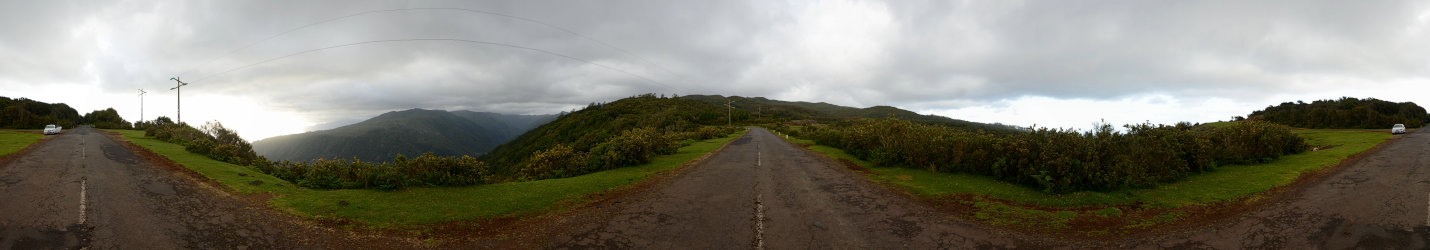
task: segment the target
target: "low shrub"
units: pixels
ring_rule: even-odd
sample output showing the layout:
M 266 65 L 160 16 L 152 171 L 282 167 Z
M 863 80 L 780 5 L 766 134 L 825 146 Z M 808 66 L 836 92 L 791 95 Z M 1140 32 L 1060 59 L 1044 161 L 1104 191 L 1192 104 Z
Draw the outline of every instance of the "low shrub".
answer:
M 376 163 L 342 159 L 317 159 L 311 162 L 296 162 L 282 161 L 259 165 L 258 169 L 263 172 L 307 188 L 322 189 L 367 189 L 396 190 L 411 187 L 460 186 L 489 183 L 491 173 L 488 165 L 469 156 L 453 157 L 439 157 L 430 152 L 418 157 L 412 158 L 400 157 L 391 162 Z
M 1054 194 L 1090 190 L 1109 190 L 1130 187 L 1146 187 L 1183 178 L 1190 174 L 1214 170 L 1215 166 L 1271 159 L 1284 155 L 1303 152 L 1307 147 L 1303 139 L 1286 129 L 1266 122 L 1243 122 L 1222 128 L 1214 128 L 1183 123 L 1172 125 L 1125 125 L 1127 133 L 1114 131 L 1110 125 L 1102 124 L 1090 131 L 1081 133 L 1071 130 L 1040 128 L 1017 134 L 995 134 L 892 119 L 854 120 L 826 127 L 808 127 L 795 131 L 821 144 L 840 148 L 854 156 L 880 164 L 925 169 L 935 171 L 968 173 L 989 176 L 1014 183 L 1037 187 Z

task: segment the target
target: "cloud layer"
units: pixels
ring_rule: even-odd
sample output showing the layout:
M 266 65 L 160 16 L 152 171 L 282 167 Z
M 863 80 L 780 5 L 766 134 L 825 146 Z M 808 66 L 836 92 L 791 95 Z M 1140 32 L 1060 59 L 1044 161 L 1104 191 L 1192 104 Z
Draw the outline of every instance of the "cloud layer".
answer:
M 1390 89 L 1422 89 L 1430 73 L 1430 6 L 1418 1 L 1274 1 L 1240 2 L 1133 1 L 745 1 L 415 1 L 33 1 L 8 4 L 0 12 L 0 94 L 76 104 L 80 110 L 117 107 L 132 121 L 136 88 L 151 90 L 147 116 L 172 115 L 168 78 L 178 75 L 192 84 L 183 93 L 194 93 L 191 117 L 225 121 L 276 117 L 302 126 L 250 122 L 265 137 L 407 108 L 462 109 L 511 113 L 553 113 L 642 93 L 714 94 L 756 96 L 857 106 L 888 105 L 985 122 L 1060 124 L 1075 126 L 1128 112 L 1114 109 L 1128 105 L 1216 112 L 1160 112 L 1171 115 L 1141 119 L 1157 122 L 1224 118 L 1288 99 L 1332 98 L 1352 92 L 1395 101 L 1430 101 Z M 1048 112 L 1074 115 L 1068 118 L 1024 117 Z M 449 39 L 355 44 L 365 42 L 405 39 Z

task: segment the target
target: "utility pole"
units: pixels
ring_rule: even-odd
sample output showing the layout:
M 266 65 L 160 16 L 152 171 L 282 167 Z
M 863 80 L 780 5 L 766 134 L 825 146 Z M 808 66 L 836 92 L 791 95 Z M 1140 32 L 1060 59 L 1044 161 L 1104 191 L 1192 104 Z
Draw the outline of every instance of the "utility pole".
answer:
M 727 126 L 732 126 L 732 121 L 733 117 L 732 116 L 733 105 L 733 100 L 729 100 L 727 104 Z
M 170 79 L 176 81 L 176 87 L 170 89 L 172 90 L 176 90 L 176 123 L 181 123 L 181 89 L 179 88 L 189 84 L 182 82 L 178 77 L 174 77 Z
M 138 89 L 139 93 L 140 91 L 139 96 L 141 100 L 141 116 L 139 120 L 137 120 L 141 122 L 144 121 L 143 118 L 143 96 L 148 92 L 146 92 L 142 89 Z

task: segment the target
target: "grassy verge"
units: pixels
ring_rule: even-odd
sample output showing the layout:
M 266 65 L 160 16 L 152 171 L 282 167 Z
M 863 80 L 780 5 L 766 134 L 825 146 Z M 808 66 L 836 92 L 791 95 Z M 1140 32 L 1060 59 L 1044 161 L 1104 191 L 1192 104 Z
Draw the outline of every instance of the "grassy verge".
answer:
M 657 156 L 648 164 L 610 170 L 569 178 L 458 187 L 411 188 L 397 191 L 357 190 L 315 190 L 299 187 L 281 179 L 260 173 L 256 169 L 215 161 L 204 156 L 187 152 L 182 146 L 143 136 L 143 131 L 111 130 L 123 134 L 126 139 L 217 181 L 239 193 L 266 193 L 278 196 L 268 201 L 270 205 L 277 209 L 315 219 L 339 218 L 351 220 L 380 228 L 400 228 L 424 224 L 486 219 L 499 217 L 532 215 L 559 209 L 557 205 L 567 202 L 576 202 L 586 195 L 617 188 L 678 167 L 716 149 L 744 133 L 737 133 L 725 137 L 702 141 L 680 148 L 676 154 Z
M 1225 166 L 1172 183 L 1166 183 L 1152 188 L 1132 189 L 1104 192 L 1079 192 L 1068 194 L 1049 194 L 1033 188 L 1007 183 L 988 177 L 968 174 L 936 172 L 920 169 L 880 166 L 856 158 L 836 148 L 815 144 L 808 140 L 790 138 L 791 142 L 808 146 L 811 150 L 832 158 L 847 160 L 869 170 L 865 177 L 879 183 L 935 200 L 959 203 L 969 206 L 974 218 L 991 224 L 1060 229 L 1082 216 L 1088 221 L 1096 221 L 1102 218 L 1127 216 L 1123 229 L 1131 230 L 1148 227 L 1186 217 L 1186 213 L 1176 208 L 1201 206 L 1247 198 L 1293 182 L 1302 174 L 1335 165 L 1355 154 L 1363 152 L 1391 138 L 1390 134 L 1381 132 L 1312 130 L 1294 130 L 1311 145 L 1323 149 L 1283 157 L 1269 163 Z M 1129 209 L 1154 211 L 1138 213 Z M 992 200 L 1007 201 L 1001 203 Z
M 8 155 L 17 152 L 34 143 L 44 138 L 44 135 L 11 131 L 0 131 L 0 156 Z

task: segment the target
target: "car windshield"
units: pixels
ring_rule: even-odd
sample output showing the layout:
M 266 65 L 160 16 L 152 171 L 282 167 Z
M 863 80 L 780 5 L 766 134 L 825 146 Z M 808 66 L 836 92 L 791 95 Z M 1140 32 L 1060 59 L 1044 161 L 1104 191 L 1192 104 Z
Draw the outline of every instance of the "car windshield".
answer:
M 1404 126 L 1405 125 L 1398 124 L 1393 126 L 1395 127 L 1393 128 L 1403 128 Z
M 49 125 L 45 128 L 54 128 L 57 126 L 53 125 Z

